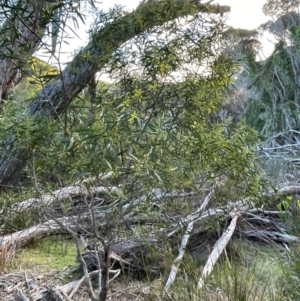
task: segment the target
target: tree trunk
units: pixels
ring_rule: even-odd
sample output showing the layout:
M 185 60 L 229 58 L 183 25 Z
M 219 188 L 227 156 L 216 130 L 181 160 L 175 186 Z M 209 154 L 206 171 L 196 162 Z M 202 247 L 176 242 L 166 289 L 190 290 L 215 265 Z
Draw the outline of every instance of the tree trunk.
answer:
M 205 12 L 221 14 L 230 10 L 228 6 L 211 5 L 202 4 L 195 0 L 166 0 L 164 1 L 149 1 L 140 4 L 136 10 L 121 17 L 115 20 L 94 34 L 87 46 L 83 49 L 57 78 L 46 85 L 36 98 L 25 111 L 25 115 L 40 117 L 54 118 L 66 111 L 70 104 L 84 87 L 92 80 L 97 71 L 101 70 L 109 61 L 112 55 L 122 44 L 145 31 L 154 27 L 162 25 L 171 20 L 201 12 Z M 10 182 L 18 170 L 23 167 L 30 156 L 30 150 L 21 150 L 13 148 L 14 138 L 10 138 L 3 144 L 5 145 L 0 163 L 0 189 Z
M 221 9 L 221 7 L 201 4 L 194 0 L 179 1 L 169 0 L 163 1 L 151 1 L 141 4 L 135 11 L 115 20 L 96 33 L 86 47 L 78 54 L 67 68 L 57 78 L 44 87 L 35 100 L 31 103 L 27 109 L 27 113 L 34 116 L 51 117 L 56 117 L 67 109 L 70 104 L 82 90 L 85 87 L 91 82 L 97 72 L 103 68 L 109 61 L 115 51 L 124 43 L 138 35 L 156 26 L 160 26 L 169 21 L 182 17 L 194 14 L 198 12 L 214 12 L 219 13 L 229 11 L 229 7 L 225 6 Z M 169 11 L 166 16 L 164 11 Z M 170 2 L 174 5 L 170 8 Z M 153 13 L 149 18 L 149 12 Z
M 6 7 L 2 4 L 3 15 L 8 8 L 10 16 L 4 23 L 0 31 L 0 45 L 1 49 L 0 60 L 0 108 L 8 96 L 9 91 L 16 83 L 20 75 L 20 69 L 34 53 L 37 49 L 41 42 L 45 32 L 46 26 L 50 23 L 54 10 L 49 8 L 54 5 L 47 1 L 18 1 L 15 5 Z

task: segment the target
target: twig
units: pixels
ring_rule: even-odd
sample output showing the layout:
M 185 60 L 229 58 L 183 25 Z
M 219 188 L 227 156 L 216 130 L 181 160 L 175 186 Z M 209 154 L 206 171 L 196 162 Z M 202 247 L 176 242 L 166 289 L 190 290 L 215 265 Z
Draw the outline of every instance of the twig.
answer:
M 114 273 L 115 274 L 112 279 L 111 278 L 108 282 L 110 283 L 111 282 L 119 276 L 121 272 L 121 269 L 116 269 L 118 270 L 109 270 L 109 273 Z
M 74 239 L 76 243 L 76 247 L 79 260 L 82 266 L 84 274 L 84 279 L 88 286 L 88 291 L 90 296 L 93 301 L 96 301 L 97 299 L 97 297 L 93 289 L 91 279 L 88 272 L 87 266 L 81 254 L 79 246 L 77 242 L 76 242 L 76 237 L 74 237 Z M 101 272 L 100 270 L 99 273 Z
M 81 286 L 85 281 L 85 276 L 83 276 L 78 282 L 77 284 L 69 295 L 70 300 L 72 298 L 73 298 L 74 295 Z
M 66 294 L 68 294 L 71 290 L 71 292 L 69 296 L 71 299 L 76 292 L 81 286 L 84 282 L 85 281 L 85 277 L 84 275 L 81 279 L 77 280 L 75 280 L 67 284 L 58 287 L 59 290 L 62 291 Z M 99 271 L 100 270 L 96 270 L 94 271 L 89 273 L 89 277 L 92 279 L 98 275 Z

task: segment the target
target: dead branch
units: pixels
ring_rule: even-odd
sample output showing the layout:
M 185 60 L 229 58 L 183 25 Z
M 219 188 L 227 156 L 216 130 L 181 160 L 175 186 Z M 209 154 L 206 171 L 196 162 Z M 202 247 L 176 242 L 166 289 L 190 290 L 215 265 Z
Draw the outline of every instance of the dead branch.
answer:
M 86 276 L 83 276 L 81 279 L 77 280 L 75 280 L 65 285 L 58 288 L 60 291 L 64 291 L 66 294 L 70 293 L 68 298 L 72 298 L 78 290 L 86 281 Z M 89 279 L 91 279 L 98 275 L 100 271 L 98 270 L 92 272 L 88 274 Z
M 11 207 L 11 210 L 17 213 L 31 212 L 35 212 L 41 209 L 46 208 L 56 203 L 60 203 L 66 200 L 69 200 L 75 197 L 79 197 L 83 198 L 89 195 L 94 195 L 102 193 L 109 194 L 116 193 L 116 195 L 119 191 L 117 187 L 109 187 L 101 186 L 87 189 L 85 185 L 81 185 L 77 184 L 79 185 L 70 186 L 62 188 L 57 190 L 52 193 L 42 195 L 40 198 L 30 198 L 20 203 L 16 204 Z
M 277 232 L 273 231 L 257 230 L 243 230 L 239 233 L 243 236 L 249 238 L 255 238 L 268 242 L 286 243 L 288 244 L 295 243 L 299 244 L 300 242 L 300 241 L 299 237 L 298 237 L 284 233 Z
M 24 294 L 21 289 L 17 289 L 17 294 L 15 300 L 18 301 L 30 301 Z
M 185 233 L 182 239 L 179 251 L 179 253 L 173 264 L 166 284 L 164 290 L 166 294 L 167 294 L 171 286 L 174 282 L 177 274 L 178 269 L 180 265 L 185 252 L 185 249 L 189 240 L 191 232 L 193 231 L 194 221 L 190 221 L 188 225 Z M 198 211 L 201 213 L 205 210 L 214 193 L 213 189 L 206 197 L 203 202 Z
M 265 210 L 261 208 L 254 208 L 247 211 L 250 213 L 261 213 L 265 215 L 273 215 L 278 216 L 287 214 L 291 216 L 292 215 L 291 212 L 282 210 L 284 211 Z
M 208 259 L 206 264 L 203 269 L 202 274 L 199 280 L 197 288 L 200 290 L 203 286 L 204 282 L 207 277 L 212 271 L 215 264 L 217 260 L 223 251 L 230 240 L 235 230 L 237 221 L 239 214 L 238 214 L 233 217 L 231 222 L 229 226 L 222 236 L 218 241 L 214 247 Z
M 287 186 L 280 189 L 276 192 L 271 192 L 267 194 L 263 195 L 264 196 L 270 198 L 279 197 L 292 196 L 298 194 L 300 194 L 300 186 L 298 185 L 293 185 L 291 186 Z

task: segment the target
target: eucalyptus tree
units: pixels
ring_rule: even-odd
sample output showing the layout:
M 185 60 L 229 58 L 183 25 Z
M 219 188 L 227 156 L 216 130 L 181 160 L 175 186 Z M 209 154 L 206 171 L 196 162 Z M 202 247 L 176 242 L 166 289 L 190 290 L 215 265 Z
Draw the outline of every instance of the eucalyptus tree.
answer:
M 274 43 L 274 51 L 266 58 L 262 58 L 250 51 L 246 51 L 246 55 L 242 59 L 244 66 L 248 73 L 245 72 L 238 82 L 242 85 L 244 102 L 243 108 L 244 112 L 239 112 L 239 118 L 245 117 L 247 123 L 256 129 L 263 141 L 261 154 L 264 162 L 269 174 L 272 174 L 275 179 L 281 181 L 287 181 L 286 173 L 292 175 L 289 179 L 293 178 L 292 174 L 297 171 L 299 164 L 300 123 L 299 121 L 300 73 L 299 30 L 300 26 L 299 1 L 271 0 L 266 2 L 263 8 L 264 13 L 272 19 L 261 26 L 257 29 L 260 33 L 266 33 L 271 36 Z
M 267 0 L 265 4 L 263 6 L 263 12 L 267 15 L 276 18 L 285 14 L 288 12 L 293 11 L 297 11 L 299 8 L 299 1 L 295 0 Z
M 247 119 L 260 133 L 264 139 L 274 137 L 278 140 L 282 140 L 280 144 L 287 143 L 291 143 L 294 139 L 299 140 L 297 132 L 300 128 L 298 116 L 299 112 L 299 98 L 300 94 L 299 85 L 300 66 L 299 41 L 300 15 L 294 11 L 289 11 L 274 20 L 262 25 L 261 29 L 270 33 L 276 40 L 274 51 L 265 61 L 256 61 L 248 62 L 248 67 L 252 70 L 253 80 L 250 91 L 250 98 L 245 115 Z

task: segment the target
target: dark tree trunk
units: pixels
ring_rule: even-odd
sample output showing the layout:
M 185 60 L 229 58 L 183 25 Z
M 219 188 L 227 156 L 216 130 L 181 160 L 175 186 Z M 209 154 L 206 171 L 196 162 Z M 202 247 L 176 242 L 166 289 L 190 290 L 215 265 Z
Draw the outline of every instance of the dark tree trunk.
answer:
M 90 120 L 92 123 L 95 119 L 96 109 L 96 88 L 97 84 L 95 76 L 94 76 L 89 84 L 89 89 L 88 89 L 90 97 Z
M 21 76 L 20 71 L 21 68 L 34 53 L 40 44 L 44 35 L 46 26 L 50 23 L 54 10 L 50 8 L 54 6 L 48 1 L 18 1 L 14 6 L 5 6 L 4 4 L 1 6 L 2 14 L 8 13 L 9 16 L 0 29 L 0 46 L 1 50 L 0 55 L 0 108 L 8 97 L 10 89 L 17 83 L 19 77 Z

